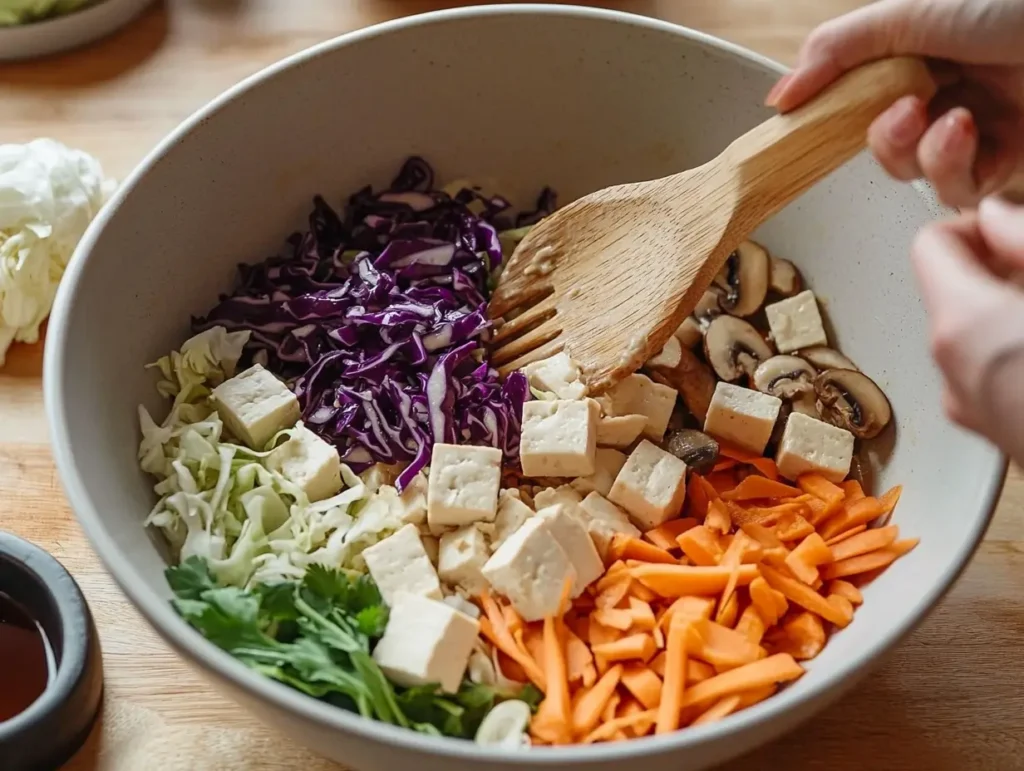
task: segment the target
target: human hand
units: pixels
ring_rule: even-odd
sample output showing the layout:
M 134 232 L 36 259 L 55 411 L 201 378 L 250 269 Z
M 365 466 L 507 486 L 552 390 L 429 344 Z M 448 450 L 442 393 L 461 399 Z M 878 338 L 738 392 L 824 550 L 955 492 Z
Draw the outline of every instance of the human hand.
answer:
M 1024 207 L 1012 205 L 996 197 L 984 198 L 976 212 L 962 214 L 953 219 L 928 225 L 917 235 L 912 248 L 912 262 L 919 281 L 929 319 L 933 354 L 945 378 L 944 404 L 948 415 L 957 423 L 990 439 L 1018 463 L 1024 463 L 1024 288 L 1016 279 L 1024 270 Z
M 869 130 L 868 144 L 881 165 L 895 178 L 907 181 L 925 176 L 932 184 L 942 202 L 951 207 L 973 207 L 983 196 L 1002 189 L 1015 173 L 1024 170 L 1024 0 L 881 0 L 819 26 L 803 44 L 795 70 L 778 81 L 765 102 L 785 113 L 803 103 L 848 70 L 872 60 L 894 55 L 914 55 L 929 58 L 941 89 L 928 105 L 915 96 L 902 97 L 875 121 Z

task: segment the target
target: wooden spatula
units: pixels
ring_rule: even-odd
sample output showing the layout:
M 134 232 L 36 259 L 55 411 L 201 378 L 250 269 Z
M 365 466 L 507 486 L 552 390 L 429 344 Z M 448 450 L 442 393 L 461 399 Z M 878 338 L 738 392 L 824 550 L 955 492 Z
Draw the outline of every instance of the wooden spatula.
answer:
M 929 100 L 937 88 L 924 62 L 911 58 L 891 58 L 866 65 L 850 72 L 809 103 L 791 113 L 773 117 L 733 142 L 718 157 L 694 169 L 656 180 L 611 187 L 583 197 L 547 217 L 524 238 L 508 262 L 490 302 L 489 314 L 497 321 L 490 360 L 504 374 L 563 350 L 578 364 L 592 393 L 600 393 L 634 371 L 662 347 L 693 308 L 738 244 L 770 216 L 863 149 L 869 124 L 899 97 L 913 94 Z

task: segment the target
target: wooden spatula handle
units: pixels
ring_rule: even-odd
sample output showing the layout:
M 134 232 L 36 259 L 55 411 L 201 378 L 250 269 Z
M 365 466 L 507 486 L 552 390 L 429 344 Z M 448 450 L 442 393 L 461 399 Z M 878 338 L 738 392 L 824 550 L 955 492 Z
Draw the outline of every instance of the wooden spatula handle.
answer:
M 851 158 L 866 146 L 866 131 L 873 120 L 901 97 L 914 94 L 927 102 L 938 88 L 925 63 L 917 58 L 899 57 L 875 61 L 850 71 L 812 100 L 788 114 L 775 116 L 733 142 L 722 156 L 740 168 L 740 205 L 736 206 L 737 216 L 744 221 L 733 225 L 748 232 L 773 214 L 794 198 Z

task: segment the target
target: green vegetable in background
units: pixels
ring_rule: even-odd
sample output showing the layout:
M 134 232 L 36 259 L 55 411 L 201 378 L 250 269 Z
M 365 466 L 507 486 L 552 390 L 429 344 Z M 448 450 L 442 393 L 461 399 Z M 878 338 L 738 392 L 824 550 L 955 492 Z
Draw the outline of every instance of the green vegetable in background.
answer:
M 71 13 L 93 4 L 96 0 L 0 0 L 0 26 L 10 26 L 34 22 Z
M 171 602 L 179 614 L 213 643 L 258 672 L 317 698 L 323 699 L 367 717 L 433 735 L 472 738 L 487 712 L 504 697 L 492 687 L 465 681 L 457 694 L 443 694 L 436 684 L 406 689 L 396 688 L 385 676 L 371 656 L 372 645 L 384 634 L 389 612 L 371 578 L 365 574 L 355 578 L 319 565 L 311 565 L 300 583 L 261 585 L 250 591 L 233 586 L 218 586 L 204 559 L 192 556 L 179 565 L 167 569 L 166 576 L 176 598 Z M 530 685 L 515 696 L 536 707 L 542 695 Z

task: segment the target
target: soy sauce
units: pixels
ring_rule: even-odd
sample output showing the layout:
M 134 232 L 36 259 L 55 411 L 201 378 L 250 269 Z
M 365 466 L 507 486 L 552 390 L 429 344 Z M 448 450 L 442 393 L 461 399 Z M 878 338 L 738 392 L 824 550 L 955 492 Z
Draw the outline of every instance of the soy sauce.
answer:
M 49 683 L 52 657 L 47 639 L 39 624 L 17 603 L 5 594 L 0 593 L 0 723 L 10 720 L 23 712 L 41 696 Z

